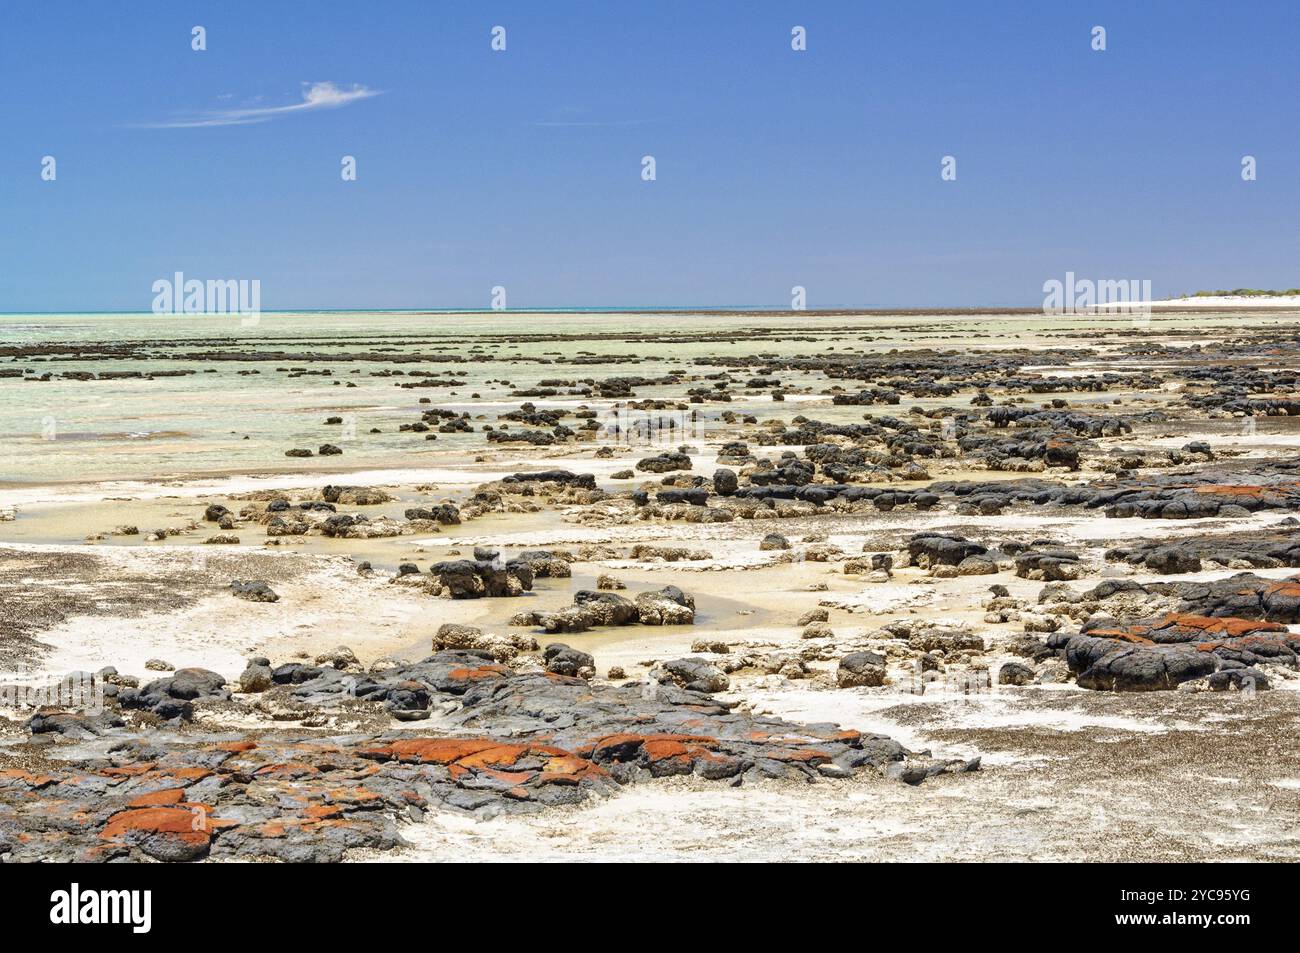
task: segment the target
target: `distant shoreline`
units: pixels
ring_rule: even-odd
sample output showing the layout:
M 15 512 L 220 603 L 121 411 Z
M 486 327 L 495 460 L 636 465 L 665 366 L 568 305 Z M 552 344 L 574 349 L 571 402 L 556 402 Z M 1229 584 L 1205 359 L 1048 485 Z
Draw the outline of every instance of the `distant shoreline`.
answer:
M 263 309 L 260 314 L 281 316 L 358 315 L 374 314 L 422 316 L 435 315 L 621 315 L 763 315 L 818 316 L 857 315 L 1034 314 L 1044 313 L 1041 307 L 1020 306 L 922 307 L 844 307 L 794 310 L 786 308 L 754 306 L 698 307 L 657 306 L 653 307 L 596 307 L 484 309 L 480 308 L 368 309 Z M 156 315 L 148 311 L 102 311 L 67 310 L 63 311 L 32 311 L 0 312 L 0 317 L 41 317 L 77 315 L 91 317 L 202 317 L 201 313 Z
M 751 315 L 799 317 L 870 316 L 936 316 L 1045 315 L 1053 313 L 1038 307 L 1023 307 L 974 306 L 967 307 L 867 308 L 830 308 L 797 310 L 753 307 L 733 308 L 676 308 L 672 307 L 634 308 L 441 309 L 263 310 L 261 314 L 268 316 L 366 315 L 370 314 L 422 316 L 455 315 L 543 316 L 550 315 L 622 315 L 721 316 Z M 1148 303 L 1151 309 L 1160 311 L 1239 310 L 1300 310 L 1300 295 L 1267 297 L 1255 296 L 1197 297 L 1157 300 Z M 196 318 L 205 316 L 201 314 L 155 315 L 151 312 L 95 311 L 0 312 L 0 318 L 43 317 L 69 316 L 143 318 L 157 317 Z M 1127 302 L 1118 302 L 1105 305 L 1095 305 L 1087 310 L 1097 314 L 1118 313 Z
M 1212 308 L 1236 310 L 1241 309 L 1293 309 L 1300 308 L 1300 295 L 1204 295 L 1202 296 L 1184 297 L 1152 302 L 1153 307 L 1186 310 Z

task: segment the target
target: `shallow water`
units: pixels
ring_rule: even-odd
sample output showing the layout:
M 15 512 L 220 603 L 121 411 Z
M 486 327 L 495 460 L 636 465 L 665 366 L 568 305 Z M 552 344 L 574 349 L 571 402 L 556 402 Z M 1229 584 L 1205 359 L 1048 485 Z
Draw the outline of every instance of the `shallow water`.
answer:
M 510 394 L 549 379 L 579 381 L 631 375 L 657 378 L 673 370 L 711 374 L 716 367 L 694 365 L 697 358 L 754 354 L 818 356 L 829 352 L 881 352 L 897 347 L 929 347 L 958 351 L 997 346 L 1078 346 L 1091 343 L 1087 335 L 1129 328 L 1133 318 L 1120 316 L 966 315 L 693 314 L 380 312 L 376 313 L 263 313 L 250 325 L 233 315 L 74 314 L 0 315 L 0 373 L 22 369 L 28 377 L 55 375 L 47 382 L 0 376 L 0 486 L 128 479 L 172 479 L 215 473 L 332 471 L 361 467 L 429 466 L 443 451 L 482 449 L 482 433 L 424 435 L 396 430 L 432 406 L 472 414 L 477 429 L 527 399 Z M 783 387 L 812 390 L 774 403 L 765 389 L 737 390 L 737 399 L 722 407 L 759 417 L 794 416 L 812 399 L 822 420 L 860 420 L 863 408 L 831 406 L 822 398 L 828 382 L 820 375 L 782 373 Z M 1184 332 L 1228 321 L 1277 322 L 1276 316 L 1156 315 L 1153 328 Z M 187 372 L 180 376 L 83 381 L 60 378 L 66 372 Z M 298 460 L 283 456 L 289 447 L 316 449 L 327 441 L 345 450 L 343 456 Z M 613 401 L 559 395 L 534 404 L 607 409 Z M 681 398 L 682 384 L 636 387 L 637 398 Z M 402 390 L 416 372 L 455 383 Z M 343 416 L 344 425 L 324 425 L 327 416 Z

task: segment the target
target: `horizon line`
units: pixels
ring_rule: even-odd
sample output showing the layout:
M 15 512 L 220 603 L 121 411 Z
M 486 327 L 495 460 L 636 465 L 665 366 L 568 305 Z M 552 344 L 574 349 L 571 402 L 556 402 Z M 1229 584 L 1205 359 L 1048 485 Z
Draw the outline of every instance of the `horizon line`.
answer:
M 838 304 L 798 309 L 773 305 L 751 304 L 592 306 L 569 305 L 501 308 L 463 307 L 349 307 L 343 308 L 295 307 L 261 308 L 259 314 L 345 314 L 368 313 L 522 314 L 591 312 L 596 313 L 661 313 L 684 312 L 694 313 L 761 312 L 798 314 L 865 312 L 971 310 L 1042 311 L 1041 305 L 982 303 L 978 304 L 933 304 L 877 305 Z M 0 315 L 58 315 L 75 314 L 98 315 L 152 315 L 172 317 L 199 316 L 220 316 L 214 312 L 194 312 L 192 316 L 182 312 L 164 312 L 159 314 L 150 310 L 100 309 L 79 309 L 0 311 Z

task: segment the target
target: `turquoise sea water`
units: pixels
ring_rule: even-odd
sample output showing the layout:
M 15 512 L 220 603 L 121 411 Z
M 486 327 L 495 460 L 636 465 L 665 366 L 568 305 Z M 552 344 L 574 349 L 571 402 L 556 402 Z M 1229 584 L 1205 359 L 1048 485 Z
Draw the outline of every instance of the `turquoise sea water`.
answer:
M 522 402 L 508 394 L 550 378 L 570 380 L 628 374 L 656 377 L 705 353 L 745 352 L 743 322 L 737 322 L 735 343 L 696 344 L 686 340 L 703 326 L 713 331 L 728 318 L 656 315 L 654 333 L 684 340 L 666 346 L 627 339 L 645 333 L 646 318 L 591 313 L 516 314 L 512 313 L 262 313 L 251 326 L 237 316 L 77 314 L 0 316 L 0 348 L 39 347 L 40 355 L 0 357 L 0 372 L 20 368 L 29 376 L 54 375 L 48 382 L 0 376 L 0 483 L 35 483 L 137 478 L 165 478 L 243 470 L 418 466 L 442 451 L 483 447 L 483 434 L 440 434 L 437 441 L 396 430 L 431 406 L 486 415 L 485 423 Z M 149 379 L 67 380 L 65 372 L 137 372 L 160 375 L 177 370 L 195 373 Z M 317 448 L 327 441 L 345 449 L 342 457 L 289 460 L 283 452 L 291 447 Z M 401 389 L 414 371 L 463 380 L 463 386 Z M 653 387 L 638 389 L 638 396 L 680 396 Z M 417 363 L 393 363 L 383 358 L 419 354 Z M 328 416 L 345 416 L 345 427 L 323 425 Z M 281 355 L 273 360 L 250 360 L 249 355 Z M 560 402 L 576 406 L 584 400 L 564 397 Z M 327 373 L 296 376 L 295 369 Z M 401 376 L 373 376 L 399 370 Z
M 972 348 L 1024 343 L 1061 343 L 1052 337 L 1074 329 L 1125 326 L 1128 318 L 1063 318 L 1038 315 L 869 315 L 566 312 L 392 312 L 264 313 L 251 325 L 232 315 L 0 314 L 0 485 L 127 479 L 157 479 L 247 471 L 423 466 L 447 450 L 477 450 L 484 446 L 483 434 L 440 434 L 436 442 L 396 429 L 432 406 L 479 415 L 476 430 L 524 400 L 509 394 L 548 379 L 581 380 L 626 375 L 658 377 L 676 368 L 710 374 L 719 368 L 694 365 L 697 358 L 732 355 L 818 355 L 834 350 L 882 351 L 894 347 Z M 136 372 L 154 374 L 192 370 L 183 376 L 97 380 L 65 380 L 65 372 Z M 283 456 L 289 447 L 317 448 L 326 441 L 344 448 L 344 456 L 298 461 Z M 731 409 L 789 418 L 799 405 L 761 400 Z M 458 381 L 454 386 L 401 389 L 415 371 Z M 638 386 L 637 398 L 682 398 L 683 386 Z M 1203 327 L 1229 317 L 1198 315 L 1188 318 L 1156 317 L 1159 326 L 1197 322 Z M 610 402 L 564 396 L 534 403 L 601 406 Z M 825 386 L 825 378 L 786 374 L 783 384 Z M 861 410 L 821 407 L 818 416 L 857 419 Z M 345 416 L 345 428 L 323 425 L 327 416 Z M 5 375 L 21 370 L 25 378 L 53 375 L 47 382 Z M 402 376 L 375 376 L 400 369 Z M 394 356 L 417 359 L 393 364 Z

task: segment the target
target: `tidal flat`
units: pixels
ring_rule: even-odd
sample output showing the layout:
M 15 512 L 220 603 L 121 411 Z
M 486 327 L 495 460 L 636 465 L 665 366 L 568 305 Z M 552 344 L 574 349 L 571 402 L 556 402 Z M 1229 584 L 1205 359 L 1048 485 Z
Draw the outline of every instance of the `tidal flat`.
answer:
M 377 313 L 264 314 L 252 325 L 221 316 L 3 315 L 0 324 L 0 853 L 7 860 L 1000 860 L 1294 860 L 1300 853 L 1300 673 L 1300 312 L 1251 310 L 1068 315 L 954 312 Z

